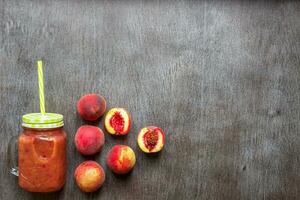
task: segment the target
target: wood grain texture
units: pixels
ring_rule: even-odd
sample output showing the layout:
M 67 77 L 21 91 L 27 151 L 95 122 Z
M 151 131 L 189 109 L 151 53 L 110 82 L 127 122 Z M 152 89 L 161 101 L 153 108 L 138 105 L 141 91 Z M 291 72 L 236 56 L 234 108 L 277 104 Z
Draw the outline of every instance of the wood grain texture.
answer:
M 58 1 L 0 0 L 0 144 L 0 200 L 39 199 L 120 199 L 124 200 L 141 199 L 214 199 L 218 200 L 263 199 L 299 199 L 300 193 L 300 39 L 300 2 L 294 1 L 117 1 Z M 20 123 L 22 114 L 39 111 L 38 90 L 35 62 L 39 57 L 44 60 L 46 110 L 65 115 L 65 129 L 68 134 L 68 179 L 63 191 L 51 194 L 32 194 L 19 189 L 16 178 L 8 173 L 6 149 L 9 138 L 21 132 Z M 101 190 L 92 194 L 83 194 L 76 186 L 73 179 L 73 173 L 76 166 L 85 159 L 75 149 L 73 141 L 76 130 L 83 123 L 77 115 L 75 105 L 80 96 L 89 92 L 100 93 L 107 98 L 109 107 L 119 106 L 127 108 L 132 113 L 133 125 L 132 130 L 126 138 L 114 139 L 107 134 L 105 147 L 101 153 L 92 158 L 105 167 L 107 180 Z M 114 144 L 128 144 L 136 151 L 137 163 L 133 172 L 125 177 L 115 176 L 105 166 L 105 155 Z M 144 126 L 153 124 L 162 127 L 167 135 L 165 149 L 156 157 L 148 157 L 137 148 L 136 139 L 138 130 Z M 99 124 L 102 129 L 103 118 Z

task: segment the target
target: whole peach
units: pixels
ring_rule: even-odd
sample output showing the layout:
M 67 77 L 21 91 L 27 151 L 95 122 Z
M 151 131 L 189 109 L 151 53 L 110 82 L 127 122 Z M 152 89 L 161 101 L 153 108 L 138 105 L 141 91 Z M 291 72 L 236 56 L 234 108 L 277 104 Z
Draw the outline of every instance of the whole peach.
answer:
M 87 125 L 82 125 L 77 131 L 75 137 L 75 145 L 77 149 L 81 154 L 86 155 L 92 155 L 100 151 L 105 142 L 105 138 L 103 133 L 101 129 L 95 126 Z
M 105 99 L 101 96 L 96 94 L 86 94 L 80 98 L 77 104 L 77 110 L 80 116 L 85 120 L 90 121 L 94 121 L 98 119 L 105 113 L 106 109 L 106 103 Z
M 75 171 L 74 176 L 77 184 L 80 189 L 85 192 L 93 192 L 100 188 L 103 184 L 105 180 L 105 173 L 103 169 L 97 162 L 93 161 L 85 161 L 78 166 Z
M 106 162 L 108 166 L 114 173 L 121 174 L 125 174 L 132 170 L 133 166 L 134 167 L 136 160 L 135 154 L 133 150 L 128 146 L 124 145 L 115 145 L 109 152 L 107 156 Z

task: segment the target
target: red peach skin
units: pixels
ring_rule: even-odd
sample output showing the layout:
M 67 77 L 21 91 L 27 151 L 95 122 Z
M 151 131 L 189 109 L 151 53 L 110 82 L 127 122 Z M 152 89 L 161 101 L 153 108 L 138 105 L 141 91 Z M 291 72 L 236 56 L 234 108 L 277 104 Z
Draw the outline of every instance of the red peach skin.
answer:
M 76 168 L 74 175 L 76 182 L 79 188 L 84 192 L 93 192 L 99 189 L 103 184 L 105 180 L 105 173 L 102 167 L 97 162 L 91 161 L 86 161 L 82 163 Z
M 128 146 L 124 145 L 115 145 L 109 152 L 107 156 L 106 162 L 108 166 L 114 173 L 121 174 L 125 174 L 132 170 L 135 164 L 136 160 L 135 154 L 133 150 Z
M 105 139 L 104 134 L 100 128 L 95 126 L 87 125 L 82 125 L 77 131 L 75 137 L 75 145 L 77 149 L 81 154 L 86 155 L 92 155 L 99 152 L 104 144 L 105 143 Z
M 86 94 L 80 98 L 77 104 L 77 110 L 79 114 L 84 120 L 91 121 L 95 121 L 98 119 L 105 113 L 106 109 L 106 102 L 104 98 L 100 95 L 94 94 Z

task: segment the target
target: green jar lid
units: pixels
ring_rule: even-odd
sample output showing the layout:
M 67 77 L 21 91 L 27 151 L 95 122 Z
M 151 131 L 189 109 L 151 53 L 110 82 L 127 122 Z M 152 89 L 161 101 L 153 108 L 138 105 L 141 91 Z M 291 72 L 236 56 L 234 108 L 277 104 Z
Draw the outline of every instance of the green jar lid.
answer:
M 63 115 L 54 113 L 44 113 L 46 114 L 38 113 L 31 113 L 23 115 L 22 120 L 23 121 L 22 124 L 23 127 L 32 128 L 54 128 L 61 127 L 64 125 L 63 120 Z

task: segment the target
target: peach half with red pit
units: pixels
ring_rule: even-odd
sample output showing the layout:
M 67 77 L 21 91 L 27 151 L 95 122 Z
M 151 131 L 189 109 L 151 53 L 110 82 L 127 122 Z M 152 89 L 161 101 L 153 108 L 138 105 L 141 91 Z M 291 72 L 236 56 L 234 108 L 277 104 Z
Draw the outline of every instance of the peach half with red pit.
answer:
M 139 146 L 142 151 L 146 153 L 156 153 L 162 150 L 163 147 L 165 142 L 165 135 L 162 129 L 154 126 L 149 126 L 140 130 L 137 140 Z
M 104 123 L 105 129 L 106 127 L 107 132 L 113 135 L 127 135 L 131 127 L 131 118 L 129 112 L 127 111 L 123 108 L 111 108 L 106 115 Z

